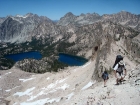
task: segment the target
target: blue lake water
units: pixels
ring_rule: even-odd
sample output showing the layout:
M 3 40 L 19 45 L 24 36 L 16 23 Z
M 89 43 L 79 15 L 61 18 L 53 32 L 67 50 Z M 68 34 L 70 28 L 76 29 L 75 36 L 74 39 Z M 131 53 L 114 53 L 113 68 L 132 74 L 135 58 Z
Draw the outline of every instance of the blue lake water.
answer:
M 42 58 L 42 56 L 40 52 L 36 51 L 32 51 L 30 52 L 25 52 L 16 54 L 12 54 L 6 55 L 3 57 L 10 59 L 11 59 L 16 62 L 17 61 L 24 60 L 22 59 L 30 58 L 37 59 L 38 60 Z
M 59 60 L 58 58 L 59 61 L 69 65 L 72 66 L 81 66 L 85 64 L 88 60 L 87 59 L 76 56 L 66 54 L 62 53 L 59 54 Z

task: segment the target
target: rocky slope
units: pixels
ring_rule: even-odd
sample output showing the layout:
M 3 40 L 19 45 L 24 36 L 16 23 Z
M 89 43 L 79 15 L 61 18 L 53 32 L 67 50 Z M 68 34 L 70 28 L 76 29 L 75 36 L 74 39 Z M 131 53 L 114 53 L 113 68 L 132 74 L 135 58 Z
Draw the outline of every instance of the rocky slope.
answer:
M 132 105 L 139 105 L 140 103 L 139 99 L 140 97 L 140 72 L 139 65 L 136 66 L 135 62 L 132 61 L 127 58 L 127 56 L 124 56 L 124 60 L 126 64 L 127 71 L 127 75 L 125 79 L 125 84 L 124 84 L 117 86 L 115 84 L 115 80 L 114 75 L 110 74 L 109 77 L 110 77 L 107 83 L 107 87 L 103 87 L 103 81 L 100 76 L 100 81 L 94 79 L 95 74 L 94 73 L 96 65 L 97 56 L 95 56 L 93 60 L 89 62 L 82 66 L 76 67 L 69 67 L 62 71 L 42 74 L 33 74 L 25 72 L 22 71 L 14 67 L 12 69 L 5 71 L 0 71 L 1 76 L 0 77 L 0 84 L 4 84 L 0 86 L 0 104 L 5 105 L 60 105 L 69 105 L 67 104 L 74 105 L 119 105 L 125 105 L 123 104 Z M 115 55 L 116 53 L 115 52 L 108 56 L 108 60 L 104 64 L 106 63 L 112 65 L 112 63 L 115 59 Z M 117 50 L 114 48 L 112 48 L 112 50 Z

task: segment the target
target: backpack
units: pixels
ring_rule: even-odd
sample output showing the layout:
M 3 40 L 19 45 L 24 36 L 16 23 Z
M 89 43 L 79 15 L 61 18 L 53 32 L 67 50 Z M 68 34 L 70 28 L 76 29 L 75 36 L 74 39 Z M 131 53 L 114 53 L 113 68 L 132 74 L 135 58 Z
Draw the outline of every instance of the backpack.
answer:
M 124 65 L 120 65 L 118 62 L 118 69 L 116 71 L 120 73 L 122 73 L 124 68 Z
M 121 55 L 117 55 L 116 58 L 115 62 L 113 66 L 113 69 L 116 65 L 117 64 L 122 60 L 123 60 L 123 57 Z

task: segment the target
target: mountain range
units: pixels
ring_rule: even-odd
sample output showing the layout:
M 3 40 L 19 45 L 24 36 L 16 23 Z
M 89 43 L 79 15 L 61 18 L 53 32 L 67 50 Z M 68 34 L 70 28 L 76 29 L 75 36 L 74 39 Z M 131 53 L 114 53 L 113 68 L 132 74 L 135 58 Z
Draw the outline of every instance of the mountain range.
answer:
M 105 14 L 101 16 L 100 15 L 96 13 L 92 13 L 82 14 L 78 16 L 76 16 L 70 12 L 65 15 L 61 18 L 57 22 L 50 19 L 44 16 L 39 16 L 35 14 L 29 13 L 23 16 L 19 15 L 13 16 L 9 16 L 1 18 L 0 19 L 0 40 L 6 42 L 14 42 L 18 43 L 28 41 L 30 41 L 33 36 L 37 37 L 41 36 L 45 34 L 50 34 L 52 35 L 57 34 L 59 29 L 57 30 L 53 27 L 63 26 L 69 27 L 67 26 L 71 25 L 76 26 L 76 27 L 86 25 L 92 24 L 98 22 L 109 21 L 120 24 L 123 26 L 130 27 L 135 30 L 138 31 L 140 31 L 140 15 L 133 14 L 129 12 L 123 11 L 120 12 L 115 14 Z M 37 32 L 37 30 L 39 30 L 42 32 Z M 41 27 L 43 28 L 41 29 L 37 29 Z M 63 27 L 64 29 L 65 31 L 65 28 Z M 50 32 L 47 32 L 48 31 Z

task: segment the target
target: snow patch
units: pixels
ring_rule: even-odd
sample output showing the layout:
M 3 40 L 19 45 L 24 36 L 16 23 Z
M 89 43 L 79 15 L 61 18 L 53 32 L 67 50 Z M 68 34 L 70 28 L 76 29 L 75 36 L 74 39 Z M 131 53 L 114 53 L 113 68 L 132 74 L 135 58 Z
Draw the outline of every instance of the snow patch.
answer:
M 59 80 L 59 83 L 65 82 L 64 81 L 68 78 L 64 78 L 64 79 Z
M 73 92 L 65 97 L 69 98 L 67 99 L 70 100 L 71 98 L 74 94 L 74 92 Z
M 64 89 L 69 88 L 69 85 L 65 83 L 66 84 L 64 84 L 61 86 L 55 89 L 61 89 L 66 90 Z
M 49 90 L 45 87 L 41 88 L 41 89 L 45 90 Z
M 48 102 L 46 101 L 50 98 L 45 98 L 47 99 L 42 99 L 32 102 L 25 102 L 19 104 L 21 105 L 43 105 Z
M 56 92 L 59 89 L 65 90 L 66 88 L 68 88 L 69 86 L 68 84 L 65 83 L 65 84 L 62 85 L 60 87 L 58 87 L 56 89 L 53 89 L 58 83 L 61 83 L 64 82 L 67 78 L 64 78 L 64 79 L 58 80 L 54 83 L 49 84 L 47 87 L 44 87 L 40 89 L 43 89 L 44 90 L 37 94 L 37 95 L 31 96 L 31 98 L 26 101 L 31 101 L 40 96 L 39 96 L 44 95 L 44 94 L 47 95 L 48 93 L 53 93 L 53 92 Z M 23 94 L 23 93 L 18 93 L 18 96 L 19 94 Z M 45 92 L 45 91 L 49 91 L 49 92 Z M 51 89 L 52 89 L 52 90 Z M 29 92 L 28 92 L 29 93 Z
M 9 72 L 4 74 L 7 75 L 13 72 Z
M 58 79 L 55 83 L 51 83 L 51 84 L 46 87 L 48 88 L 52 88 L 56 86 L 58 82 Z
M 31 96 L 31 98 L 26 101 L 30 101 L 38 97 L 39 96 L 44 94 L 44 92 L 42 91 L 35 96 Z
M 51 78 L 49 77 L 45 79 L 49 80 Z
M 11 88 L 14 89 L 18 87 L 21 87 L 19 86 L 15 86 L 17 87 Z
M 24 82 L 35 79 L 36 78 L 30 78 L 28 79 L 20 79 L 18 80 Z
M 47 103 L 59 102 L 60 100 L 60 98 L 53 98 L 55 99 L 48 100 Z
M 49 91 L 49 93 L 53 93 L 57 91 L 58 90 L 53 89 L 52 91 Z
M 53 89 L 53 90 L 48 92 L 47 94 L 44 89 L 43 91 L 42 91 L 36 95 L 32 96 L 31 97 L 31 98 L 26 101 L 31 101 L 38 97 L 42 95 L 47 95 L 48 93 L 52 93 L 58 90 Z M 49 89 L 45 88 L 43 88 L 47 90 Z
M 31 95 L 33 93 L 29 93 L 35 89 L 35 87 L 27 89 L 25 92 L 17 92 L 12 96 L 18 95 L 19 97 L 25 95 Z
M 16 15 L 16 17 L 24 17 L 21 15 Z
M 11 17 L 12 19 L 19 22 L 20 23 L 24 23 L 18 19 L 14 17 Z
M 4 90 L 7 92 L 11 91 L 11 89 L 7 89 L 9 90 Z
M 49 98 L 45 98 L 47 99 L 42 99 L 32 102 L 23 102 L 19 104 L 22 105 L 45 105 L 43 104 L 48 103 L 59 102 L 60 100 L 60 98 L 54 98 L 49 100 Z
M 29 17 L 25 15 L 25 16 L 20 15 L 16 15 L 16 17 L 22 18 L 26 18 Z
M 16 88 L 21 86 L 17 86 L 11 89 L 5 90 L 7 92 L 11 91 L 11 90 Z
M 86 89 L 93 85 L 96 81 L 94 82 L 90 81 L 87 85 L 82 88 L 81 90 L 85 90 Z
M 51 84 L 47 86 L 47 88 L 51 88 L 50 89 L 55 87 L 58 83 L 60 83 L 64 82 L 67 78 L 59 80 L 58 79 L 55 83 L 51 83 Z

